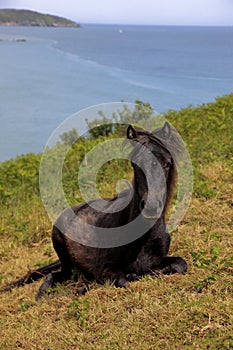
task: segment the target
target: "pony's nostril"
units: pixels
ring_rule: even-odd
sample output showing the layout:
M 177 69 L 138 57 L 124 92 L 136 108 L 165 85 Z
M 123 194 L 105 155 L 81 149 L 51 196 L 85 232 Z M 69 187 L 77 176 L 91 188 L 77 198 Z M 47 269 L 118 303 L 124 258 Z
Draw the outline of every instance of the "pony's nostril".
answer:
M 154 202 L 153 205 L 152 205 L 144 200 L 141 200 L 139 207 L 141 212 L 142 212 L 143 216 L 149 218 L 154 218 L 159 217 L 162 213 L 164 208 L 164 204 L 162 200 L 157 200 L 155 204 Z

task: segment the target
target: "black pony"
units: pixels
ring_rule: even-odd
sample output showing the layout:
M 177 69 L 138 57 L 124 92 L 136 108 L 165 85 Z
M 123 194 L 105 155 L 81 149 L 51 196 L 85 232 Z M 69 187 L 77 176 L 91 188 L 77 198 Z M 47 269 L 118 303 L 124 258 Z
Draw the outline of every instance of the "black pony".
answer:
M 144 274 L 175 273 L 185 273 L 187 269 L 187 264 L 181 257 L 169 257 L 170 236 L 166 229 L 165 218 L 167 209 L 172 198 L 176 177 L 175 155 L 181 150 L 179 139 L 174 131 L 166 121 L 163 127 L 157 129 L 151 133 L 140 129 L 136 130 L 130 125 L 127 130 L 127 139 L 131 142 L 133 149 L 130 156 L 134 172 L 134 177 L 132 183 L 132 188 L 121 193 L 112 199 L 92 201 L 64 210 L 53 226 L 52 237 L 54 248 L 59 258 L 56 262 L 31 272 L 14 282 L 8 285 L 5 289 L 9 290 L 14 287 L 30 283 L 46 275 L 46 279 L 40 288 L 37 298 L 41 297 L 46 290 L 57 283 L 70 279 L 74 269 L 80 272 L 88 279 L 102 283 L 108 278 L 118 287 L 125 287 L 128 282 L 135 280 Z M 96 232 L 101 228 L 109 229 L 109 236 L 116 228 L 116 234 L 120 236 L 118 244 L 114 235 L 111 245 L 111 238 L 105 246 L 102 238 L 97 239 L 102 235 L 98 233 L 94 240 L 94 244 L 90 244 L 90 238 L 85 244 L 85 237 L 92 237 L 93 232 L 88 232 L 88 227 L 96 228 Z

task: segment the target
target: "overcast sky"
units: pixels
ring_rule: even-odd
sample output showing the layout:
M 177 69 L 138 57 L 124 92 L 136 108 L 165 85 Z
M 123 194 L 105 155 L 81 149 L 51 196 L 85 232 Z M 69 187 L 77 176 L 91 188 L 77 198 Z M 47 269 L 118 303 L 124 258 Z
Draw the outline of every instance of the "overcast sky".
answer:
M 233 25 L 233 0 L 0 0 L 0 8 L 21 8 L 35 10 L 45 13 L 60 15 L 82 23 L 103 23 L 126 24 L 179 25 Z

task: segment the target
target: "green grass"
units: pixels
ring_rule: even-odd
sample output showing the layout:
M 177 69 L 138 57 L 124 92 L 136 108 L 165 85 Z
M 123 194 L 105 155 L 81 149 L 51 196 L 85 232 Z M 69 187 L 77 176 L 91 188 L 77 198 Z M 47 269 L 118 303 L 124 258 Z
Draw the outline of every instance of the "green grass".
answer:
M 82 279 L 77 283 L 71 282 L 56 286 L 39 302 L 34 301 L 40 282 L 0 294 L 0 349 L 97 349 L 101 350 L 106 349 L 233 349 L 233 255 L 232 246 L 233 206 L 232 197 L 233 183 L 232 164 L 233 94 L 219 98 L 216 102 L 198 107 L 190 107 L 177 112 L 172 110 L 165 116 L 179 130 L 189 149 L 193 163 L 195 176 L 194 193 L 188 212 L 176 231 L 172 235 L 171 254 L 181 256 L 187 260 L 189 268 L 185 276 L 176 275 L 154 278 L 147 276 L 131 284 L 125 289 L 117 289 L 108 282 L 104 286 L 94 283 L 88 284 L 88 293 L 81 297 L 77 295 L 77 288 L 87 282 Z M 0 281 L 3 285 L 22 275 L 30 268 L 34 268 L 50 262 L 56 258 L 50 239 L 51 224 L 40 200 L 38 188 L 38 170 L 40 155 L 30 154 L 0 164 L 0 194 L 1 212 L 0 233 L 1 237 L 0 256 Z M 83 155 L 83 145 L 75 144 L 67 157 L 64 168 L 64 188 L 71 202 L 82 202 L 78 190 L 74 185 L 75 173 Z M 104 167 L 99 176 L 99 184 L 100 192 L 108 196 L 113 194 L 117 178 L 130 177 L 131 171 L 127 164 L 116 164 L 112 168 Z M 89 140 L 86 145 L 86 150 L 90 149 L 98 140 Z

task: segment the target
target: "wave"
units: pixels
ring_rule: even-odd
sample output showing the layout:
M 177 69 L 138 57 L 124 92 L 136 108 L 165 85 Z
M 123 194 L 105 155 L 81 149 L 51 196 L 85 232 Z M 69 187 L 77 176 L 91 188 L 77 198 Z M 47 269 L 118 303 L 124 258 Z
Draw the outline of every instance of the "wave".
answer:
M 152 78 L 143 74 L 135 73 L 134 71 L 130 70 L 123 69 L 112 65 L 102 64 L 96 61 L 82 57 L 77 54 L 70 53 L 63 50 L 61 48 L 55 47 L 54 49 L 65 55 L 67 59 L 78 64 L 84 66 L 88 68 L 97 70 L 114 78 L 121 81 L 121 82 L 131 86 L 137 87 L 142 89 L 158 91 L 165 91 L 172 94 L 175 92 L 173 91 L 167 89 L 163 88 L 157 84 L 145 82 Z

